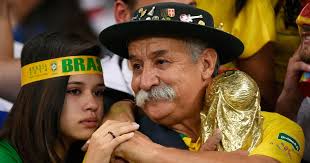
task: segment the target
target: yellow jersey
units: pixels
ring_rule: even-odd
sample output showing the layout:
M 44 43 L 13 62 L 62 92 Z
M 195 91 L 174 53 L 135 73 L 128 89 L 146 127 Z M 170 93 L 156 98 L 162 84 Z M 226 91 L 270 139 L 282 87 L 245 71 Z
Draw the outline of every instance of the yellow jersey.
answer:
M 305 145 L 304 135 L 302 129 L 298 124 L 279 114 L 275 113 L 265 112 L 260 112 L 264 119 L 263 122 L 263 138 L 261 143 L 255 148 L 251 151 L 250 155 L 262 155 L 271 157 L 283 163 L 300 163 L 303 156 L 304 150 L 304 143 Z
M 275 113 L 265 112 L 260 112 L 263 117 L 263 129 L 262 142 L 256 147 L 251 151 L 249 155 L 260 155 L 270 157 L 282 163 L 300 163 L 303 156 L 304 150 L 304 143 L 305 145 L 304 135 L 302 129 L 298 124 L 279 114 Z M 192 142 L 191 139 L 185 136 L 181 136 L 184 142 L 188 147 L 189 151 L 199 151 L 201 144 L 200 137 L 196 142 Z
M 197 7 L 203 9 L 207 11 L 213 16 L 214 20 L 215 27 L 221 28 L 225 31 L 239 38 L 243 43 L 245 48 L 243 54 L 239 57 L 246 58 L 250 57 L 260 50 L 264 45 L 271 41 L 275 41 L 276 37 L 275 18 L 274 10 L 273 5 L 270 0 L 248 0 L 246 4 L 237 16 L 235 13 L 236 12 L 235 5 L 235 0 L 197 0 Z

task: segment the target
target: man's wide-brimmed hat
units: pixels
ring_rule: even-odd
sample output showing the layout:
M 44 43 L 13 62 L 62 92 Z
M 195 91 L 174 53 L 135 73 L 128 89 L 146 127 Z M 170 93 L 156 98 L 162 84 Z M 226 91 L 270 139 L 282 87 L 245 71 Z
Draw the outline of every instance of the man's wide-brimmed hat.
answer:
M 212 16 L 206 11 L 184 4 L 170 2 L 168 3 L 160 3 L 143 7 L 139 9 L 134 13 L 131 21 L 111 26 L 103 30 L 100 34 L 99 38 L 101 43 L 108 49 L 121 57 L 128 58 L 128 45 L 130 41 L 143 36 L 161 36 L 199 39 L 206 42 L 208 46 L 215 49 L 219 55 L 220 63 L 223 64 L 232 61 L 242 54 L 244 48 L 242 42 L 236 37 L 221 30 L 215 28 Z

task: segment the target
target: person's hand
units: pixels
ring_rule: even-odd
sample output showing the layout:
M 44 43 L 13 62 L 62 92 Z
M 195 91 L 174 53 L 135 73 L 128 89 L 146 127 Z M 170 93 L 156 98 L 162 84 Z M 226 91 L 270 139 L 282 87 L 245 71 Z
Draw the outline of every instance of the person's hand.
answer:
M 292 120 L 295 120 L 301 103 L 303 98 L 301 92 L 299 88 L 299 82 L 301 75 L 304 71 L 306 71 L 310 72 L 310 65 L 303 62 L 300 57 L 301 47 L 299 47 L 295 53 L 290 59 L 288 65 L 283 89 L 277 101 L 276 110 L 277 113 L 279 113 Z
M 138 131 L 136 131 L 134 136 L 129 140 L 121 144 L 115 149 L 114 154 L 115 156 L 120 157 L 129 162 L 138 162 L 141 160 L 153 160 L 154 158 L 152 156 L 153 153 L 156 152 L 157 147 L 162 147 L 159 145 L 154 143 L 146 136 L 140 132 Z
M 119 101 L 112 105 L 110 111 L 105 115 L 104 120 L 104 121 L 109 120 L 126 121 L 130 121 L 134 122 L 135 120 L 134 116 L 133 109 L 135 109 L 135 103 L 129 100 L 121 100 L 123 101 Z
M 295 53 L 290 59 L 288 65 L 286 76 L 284 84 L 284 90 L 282 90 L 287 92 L 294 91 L 299 91 L 298 88 L 299 90 L 298 86 L 299 82 L 302 72 L 307 71 L 305 72 L 310 72 L 310 65 L 303 62 L 299 54 L 300 50 L 300 48 L 298 48 L 298 49 Z
M 212 135 L 208 138 L 204 144 L 203 143 L 200 149 L 200 151 L 217 151 L 217 148 L 222 138 L 221 133 L 222 132 L 218 129 L 216 129 Z
M 89 146 L 83 148 L 87 148 L 87 152 L 85 156 L 84 163 L 106 163 L 104 162 L 109 163 L 111 158 L 111 156 L 115 148 L 120 144 L 132 138 L 134 135 L 133 131 L 136 131 L 139 127 L 139 125 L 133 122 L 124 122 L 114 121 L 108 120 L 102 125 L 93 133 L 86 146 Z

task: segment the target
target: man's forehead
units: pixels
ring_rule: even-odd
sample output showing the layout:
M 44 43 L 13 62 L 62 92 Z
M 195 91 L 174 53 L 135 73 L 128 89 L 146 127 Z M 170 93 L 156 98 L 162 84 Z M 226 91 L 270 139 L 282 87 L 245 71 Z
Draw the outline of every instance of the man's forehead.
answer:
M 159 47 L 172 48 L 177 45 L 185 45 L 185 41 L 179 38 L 169 37 L 164 37 L 166 36 L 160 37 L 162 36 L 157 36 L 151 37 L 151 36 L 149 37 L 141 37 L 133 40 L 129 42 L 128 47 L 130 49 L 135 48 L 148 47 L 146 48 L 153 47 Z
M 142 38 L 136 39 L 130 42 L 128 48 L 129 54 L 129 58 L 131 58 L 139 54 L 148 55 L 152 54 L 153 55 L 163 54 L 168 52 L 171 51 L 179 51 L 186 48 L 186 46 L 185 41 L 184 41 L 180 39 L 169 37 L 144 37 Z

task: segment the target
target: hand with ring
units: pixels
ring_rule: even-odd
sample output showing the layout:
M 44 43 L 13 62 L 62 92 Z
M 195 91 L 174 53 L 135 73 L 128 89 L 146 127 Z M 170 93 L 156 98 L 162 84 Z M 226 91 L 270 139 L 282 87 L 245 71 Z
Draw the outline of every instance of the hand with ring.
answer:
M 104 123 L 93 133 L 91 137 L 87 142 L 86 147 L 83 149 L 87 148 L 87 152 L 85 156 L 84 163 L 109 163 L 111 158 L 111 156 L 115 148 L 120 144 L 128 140 L 134 136 L 133 132 L 137 130 L 139 127 L 138 123 L 132 122 L 122 122 L 109 120 Z

